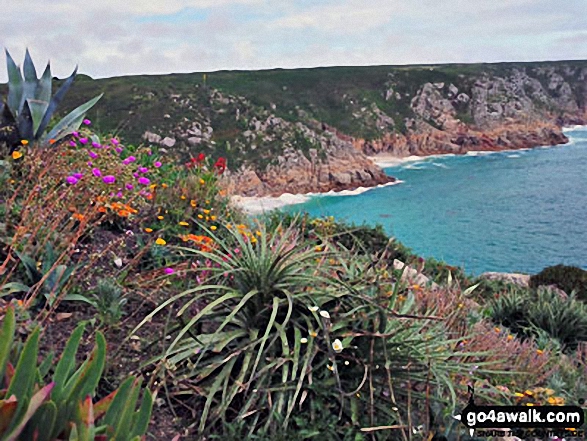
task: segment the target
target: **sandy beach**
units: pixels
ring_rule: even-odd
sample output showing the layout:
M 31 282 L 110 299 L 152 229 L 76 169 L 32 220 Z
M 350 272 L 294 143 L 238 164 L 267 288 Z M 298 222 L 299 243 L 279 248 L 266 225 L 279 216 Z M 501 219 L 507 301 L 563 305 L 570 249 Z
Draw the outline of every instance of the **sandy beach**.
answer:
M 348 196 L 357 195 L 373 189 L 383 187 L 400 184 L 402 181 L 398 180 L 385 184 L 379 185 L 375 187 L 362 187 L 352 190 L 345 190 L 337 192 L 333 191 L 322 193 L 317 193 L 297 194 L 285 193 L 277 197 L 256 197 L 232 196 L 231 200 L 233 204 L 239 207 L 248 214 L 259 214 L 290 205 L 299 204 L 306 202 L 312 197 L 327 196 Z

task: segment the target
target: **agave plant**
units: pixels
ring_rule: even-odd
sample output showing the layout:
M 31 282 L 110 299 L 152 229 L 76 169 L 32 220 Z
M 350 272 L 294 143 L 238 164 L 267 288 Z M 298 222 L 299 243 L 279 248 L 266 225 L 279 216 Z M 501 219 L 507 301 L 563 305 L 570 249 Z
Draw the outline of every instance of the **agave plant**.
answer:
M 39 348 L 40 328 L 35 329 L 24 344 L 15 368 L 9 361 L 14 346 L 15 328 L 15 317 L 13 308 L 8 308 L 0 328 L 0 441 L 32 440 L 47 441 L 73 440 L 80 441 L 117 440 L 138 441 L 144 438 L 150 418 L 153 401 L 150 391 L 145 391 L 137 411 L 136 408 L 141 387 L 141 380 L 130 376 L 118 389 L 94 404 L 93 398 L 104 368 L 106 353 L 106 344 L 102 333 L 96 333 L 96 345 L 86 361 L 76 368 L 76 353 L 84 331 L 84 324 L 79 325 L 72 334 L 66 345 L 50 381 L 45 380 L 53 362 L 52 357 L 48 357 L 37 366 Z
M 6 102 L 0 104 L 0 141 L 5 142 L 12 151 L 21 140 L 38 141 L 46 145 L 52 140 L 57 141 L 78 129 L 82 123 L 86 113 L 101 98 L 102 94 L 81 105 L 71 112 L 61 120 L 47 133 L 45 133 L 54 113 L 73 83 L 77 73 L 77 66 L 73 72 L 64 82 L 57 92 L 52 97 L 52 79 L 50 63 L 48 63 L 41 77 L 37 79 L 37 71 L 27 48 L 22 70 L 18 67 L 7 50 L 6 51 L 8 78 L 8 94 Z

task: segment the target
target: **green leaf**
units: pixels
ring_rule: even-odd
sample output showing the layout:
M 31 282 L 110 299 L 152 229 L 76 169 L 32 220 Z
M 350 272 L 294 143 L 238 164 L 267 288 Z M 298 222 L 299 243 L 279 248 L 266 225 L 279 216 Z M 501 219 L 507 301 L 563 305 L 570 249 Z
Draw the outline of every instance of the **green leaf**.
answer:
M 42 138 L 42 141 L 45 145 L 51 139 L 58 140 L 78 129 L 82 122 L 87 111 L 92 108 L 103 95 L 102 93 L 100 95 L 85 103 L 76 108 L 61 120 L 56 125 L 49 133 Z
M 87 303 L 91 305 L 96 308 L 98 307 L 96 301 L 92 299 L 88 298 L 83 295 L 79 294 L 68 294 L 61 300 L 64 301 L 79 301 Z
M 40 329 L 37 327 L 29 337 L 26 342 L 17 364 L 14 375 L 6 392 L 6 396 L 16 395 L 19 400 L 23 398 L 31 398 L 32 392 L 36 376 L 37 364 L 38 344 Z
M 31 109 L 28 102 L 28 98 L 23 104 L 22 109 L 18 117 L 18 130 L 21 138 L 29 140 L 33 140 L 33 122 Z
M 80 324 L 75 329 L 67 342 L 57 366 L 52 380 L 55 382 L 55 387 L 53 391 L 53 398 L 55 401 L 59 401 L 63 399 L 62 394 L 64 387 L 75 367 L 76 361 L 76 355 L 79 345 L 82 336 L 85 328 L 85 324 Z
M 25 82 L 32 82 L 37 83 L 37 75 L 35 67 L 29 52 L 28 47 L 25 52 L 25 58 L 23 68 Z
M 59 105 L 62 101 L 65 95 L 72 85 L 77 73 L 77 65 L 72 74 L 66 79 L 62 85 L 57 91 L 51 100 L 38 129 L 35 135 L 37 139 L 41 137 L 50 122 L 53 115 L 55 111 Z
M 45 401 L 38 409 L 21 435 L 23 439 L 35 439 L 38 441 L 53 441 L 50 436 L 56 422 L 57 408 L 53 401 Z M 35 431 L 36 433 L 36 439 L 35 436 Z
M 8 307 L 0 331 L 0 379 L 4 378 L 5 369 L 9 356 L 14 337 L 15 329 L 15 322 L 14 307 Z
M 54 384 L 50 382 L 50 384 L 40 389 L 31 399 L 29 403 L 23 418 L 21 419 L 19 424 L 7 435 L 6 441 L 17 441 L 21 432 L 29 421 L 37 411 L 42 404 L 46 401 L 50 394 Z
M 25 269 L 29 278 L 30 284 L 33 285 L 40 281 L 42 278 L 42 273 L 36 268 L 36 262 L 32 258 L 27 255 L 17 252 L 15 252 L 25 267 Z
M 142 379 L 136 379 L 133 383 L 132 387 L 121 412 L 115 428 L 115 439 L 129 439 L 129 434 L 132 428 L 133 419 L 142 381 Z
M 0 288 L 0 297 L 1 297 L 15 293 L 23 292 L 27 293 L 30 289 L 30 287 L 21 283 L 17 282 L 11 282 L 4 285 Z
M 8 83 L 9 89 L 7 101 L 8 107 L 15 119 L 18 115 L 23 92 L 23 85 L 24 81 L 20 70 L 7 50 L 5 50 L 6 54 L 8 77 L 9 81 Z
M 131 376 L 124 381 L 120 386 L 106 413 L 102 422 L 105 425 L 113 429 L 117 426 L 118 422 L 122 417 L 127 400 L 135 379 L 135 378 Z M 111 433 L 110 436 L 115 433 Z
M 138 411 L 135 415 L 133 421 L 133 426 L 129 436 L 133 437 L 137 436 L 138 437 L 142 436 L 147 433 L 151 419 L 151 413 L 153 410 L 153 397 L 147 388 L 143 393 L 143 398 L 141 402 L 141 406 Z

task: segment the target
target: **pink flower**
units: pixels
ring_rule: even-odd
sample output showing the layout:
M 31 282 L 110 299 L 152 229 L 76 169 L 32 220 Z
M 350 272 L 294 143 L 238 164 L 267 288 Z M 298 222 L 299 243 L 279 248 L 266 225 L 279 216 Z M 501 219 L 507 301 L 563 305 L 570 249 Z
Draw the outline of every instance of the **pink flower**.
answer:
M 162 163 L 158 161 L 154 162 L 153 166 L 157 168 L 161 167 Z
M 103 182 L 107 184 L 110 184 L 115 183 L 116 179 L 113 175 L 108 175 L 103 177 Z
M 71 133 L 73 134 L 72 135 L 75 137 L 79 137 L 79 132 L 75 131 Z
M 66 178 L 66 182 L 71 185 L 75 185 L 79 180 L 75 177 L 74 176 L 70 176 Z
M 84 145 L 88 143 L 88 139 L 86 138 L 81 138 L 80 137 L 79 142 Z
M 133 184 L 129 183 L 128 182 L 125 186 L 126 189 L 128 190 L 132 190 L 134 188 Z
M 88 160 L 87 165 L 91 167 L 93 164 L 90 160 L 89 162 Z
M 134 156 L 130 156 L 123 161 L 124 164 L 128 164 L 137 160 L 136 159 Z
M 119 145 L 119 141 L 117 139 L 113 138 L 112 137 L 111 142 L 112 144 L 116 146 Z
M 83 122 L 85 125 L 90 125 L 91 123 L 92 122 L 88 119 L 84 119 Z
M 140 173 L 147 173 L 149 171 L 148 168 L 144 167 L 139 167 L 138 170 Z
M 122 198 L 123 194 L 120 190 L 116 195 L 118 198 Z
M 93 168 L 92 171 L 93 175 L 97 177 L 100 177 L 102 175 L 100 170 L 97 168 Z
M 96 142 L 92 142 L 92 146 L 95 148 L 100 148 L 103 146 L 100 143 Z
M 116 147 L 115 149 L 117 153 L 121 153 L 123 149 L 119 147 Z
M 170 267 L 164 269 L 165 274 L 170 275 L 174 273 L 176 271 L 172 268 L 168 268 Z
M 82 173 L 77 173 L 73 174 L 74 177 L 79 180 L 80 179 L 84 176 L 83 175 Z
M 93 159 L 97 158 L 98 156 L 98 154 L 92 151 L 88 151 L 88 155 Z
M 77 145 L 77 143 L 75 141 L 71 140 L 70 142 L 69 140 L 69 145 L 72 147 L 76 147 Z
M 140 177 L 138 180 L 138 183 L 144 185 L 148 185 L 150 184 L 150 180 L 148 178 L 144 177 Z

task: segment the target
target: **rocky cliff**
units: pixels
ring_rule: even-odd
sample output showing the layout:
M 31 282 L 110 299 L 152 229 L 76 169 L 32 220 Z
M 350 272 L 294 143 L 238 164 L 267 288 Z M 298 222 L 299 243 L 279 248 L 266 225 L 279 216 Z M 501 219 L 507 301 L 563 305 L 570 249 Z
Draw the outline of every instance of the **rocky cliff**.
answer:
M 154 144 L 182 158 L 202 152 L 228 158 L 229 178 L 235 191 L 243 195 L 277 195 L 284 192 L 298 193 L 347 189 L 386 183 L 391 180 L 368 157 L 380 154 L 401 156 L 449 153 L 462 154 L 472 150 L 501 150 L 560 144 L 568 142 L 561 129 L 563 125 L 587 123 L 587 61 L 484 64 L 473 65 L 348 67 L 247 72 L 222 72 L 115 78 L 99 80 L 83 78 L 74 89 L 76 93 L 64 107 L 68 108 L 101 91 L 107 92 L 91 115 L 100 131 L 122 130 L 128 141 Z

